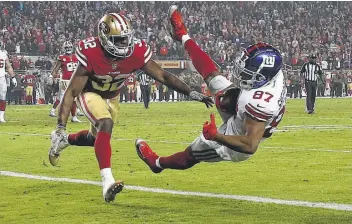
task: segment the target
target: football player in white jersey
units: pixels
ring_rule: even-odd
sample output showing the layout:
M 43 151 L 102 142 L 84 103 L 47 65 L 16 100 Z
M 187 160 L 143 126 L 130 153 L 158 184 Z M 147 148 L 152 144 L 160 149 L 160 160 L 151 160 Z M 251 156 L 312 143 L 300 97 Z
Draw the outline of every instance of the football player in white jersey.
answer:
M 210 115 L 210 121 L 204 124 L 202 134 L 185 150 L 166 157 L 160 157 L 150 148 L 146 142 L 140 139 L 136 139 L 136 148 L 138 156 L 147 164 L 154 173 L 159 173 L 165 169 L 187 169 L 200 162 L 211 162 L 228 161 L 239 162 L 244 161 L 251 157 L 257 150 L 259 143 L 271 136 L 282 118 L 285 110 L 285 103 L 286 89 L 282 69 L 282 58 L 280 52 L 270 45 L 265 43 L 254 44 L 245 49 L 235 63 L 236 78 L 240 79 L 240 88 L 238 88 L 218 71 L 216 66 L 207 54 L 202 51 L 199 47 L 189 36 L 181 15 L 176 6 L 171 6 L 169 10 L 170 29 L 171 36 L 182 43 L 190 56 L 195 67 L 204 79 L 215 98 L 217 108 L 224 123 L 217 129 L 214 114 Z
M 6 122 L 4 117 L 5 113 L 6 105 L 6 97 L 7 89 L 6 76 L 5 78 L 6 71 L 10 74 L 11 78 L 11 81 L 15 87 L 17 86 L 17 82 L 14 71 L 9 60 L 8 56 L 7 51 L 3 49 L 2 42 L 0 42 L 0 123 L 4 123 Z

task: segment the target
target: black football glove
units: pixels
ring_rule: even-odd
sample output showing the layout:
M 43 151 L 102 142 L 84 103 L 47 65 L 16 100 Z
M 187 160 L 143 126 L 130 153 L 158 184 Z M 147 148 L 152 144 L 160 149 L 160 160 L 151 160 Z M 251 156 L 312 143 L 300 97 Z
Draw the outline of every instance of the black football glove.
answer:
M 205 104 L 207 107 L 208 108 L 213 106 L 214 102 L 212 98 L 213 97 L 209 97 L 202 94 L 196 91 L 191 91 L 189 95 L 192 100 L 205 103 Z

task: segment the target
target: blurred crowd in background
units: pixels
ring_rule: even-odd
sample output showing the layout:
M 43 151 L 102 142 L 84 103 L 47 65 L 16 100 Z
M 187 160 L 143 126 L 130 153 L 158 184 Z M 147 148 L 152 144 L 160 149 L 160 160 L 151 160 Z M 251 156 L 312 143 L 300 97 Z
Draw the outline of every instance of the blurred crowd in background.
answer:
M 231 73 L 232 62 L 241 50 L 250 44 L 261 41 L 267 42 L 281 50 L 285 63 L 291 71 L 286 73 L 288 80 L 287 86 L 301 85 L 298 69 L 306 61 L 309 54 L 315 52 L 318 57 L 317 61 L 324 69 L 332 72 L 326 74 L 327 84 L 324 89 L 331 89 L 323 95 L 340 96 L 340 88 L 347 95 L 350 78 L 351 63 L 352 17 L 352 2 L 229 2 L 216 1 L 212 2 L 178 2 L 179 6 L 183 14 L 190 33 L 195 40 L 217 63 L 225 73 Z M 187 58 L 182 46 L 171 39 L 164 27 L 170 2 L 126 2 L 120 1 L 108 2 L 104 1 L 96 2 L 92 1 L 74 2 L 53 2 L 28 1 L 24 2 L 0 2 L 1 15 L 0 26 L 3 30 L 1 39 L 7 51 L 13 56 L 11 60 L 15 70 L 25 71 L 30 68 L 48 71 L 52 68 L 55 58 L 61 51 L 62 43 L 68 39 L 74 43 L 87 37 L 96 35 L 96 24 L 103 14 L 110 12 L 119 12 L 130 19 L 135 30 L 135 36 L 148 42 L 154 52 L 154 59 L 165 60 L 179 60 Z M 39 56 L 38 60 L 30 61 L 26 55 Z M 290 87 L 292 94 L 296 88 Z M 339 86 L 335 92 L 334 87 Z

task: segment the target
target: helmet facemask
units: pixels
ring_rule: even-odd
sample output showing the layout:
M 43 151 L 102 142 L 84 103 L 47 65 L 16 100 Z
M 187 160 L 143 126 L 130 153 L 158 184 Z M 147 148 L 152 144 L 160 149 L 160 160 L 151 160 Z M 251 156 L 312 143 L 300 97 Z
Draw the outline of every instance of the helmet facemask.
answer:
M 104 49 L 111 55 L 115 57 L 124 58 L 131 56 L 134 50 L 133 38 L 134 34 L 132 30 L 131 32 L 124 35 L 107 35 L 103 33 L 105 32 L 99 32 L 99 38 L 101 42 Z M 122 44 L 123 41 L 127 42 L 125 43 L 127 44 Z
M 71 43 L 67 41 L 68 42 L 65 42 L 63 46 L 63 50 L 65 54 L 70 55 L 73 53 L 73 47 L 72 43 Z
M 234 77 L 240 81 L 240 86 L 241 88 L 246 90 L 250 90 L 254 88 L 259 88 L 259 87 L 264 85 L 268 81 L 264 75 L 259 72 L 263 69 L 260 66 L 258 69 L 254 67 L 250 68 L 251 69 L 246 68 L 246 60 L 249 58 L 247 57 L 243 59 L 239 58 L 236 59 L 234 65 Z

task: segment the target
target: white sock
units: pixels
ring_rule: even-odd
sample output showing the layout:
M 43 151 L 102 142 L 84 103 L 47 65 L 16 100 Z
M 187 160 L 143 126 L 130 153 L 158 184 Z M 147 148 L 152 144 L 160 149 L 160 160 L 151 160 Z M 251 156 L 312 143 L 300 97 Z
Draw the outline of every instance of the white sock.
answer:
M 0 111 L 0 118 L 4 118 L 4 115 L 5 111 Z
M 160 157 L 158 157 L 158 159 L 156 161 L 156 166 L 159 168 L 163 169 L 161 166 L 159 161 Z
M 52 107 L 51 112 L 55 112 L 55 109 L 53 108 Z
M 182 38 L 182 45 L 184 46 L 187 41 L 191 39 L 189 35 L 187 34 L 185 35 L 183 35 Z
M 113 176 L 112 173 L 111 168 L 104 168 L 100 170 L 100 174 L 102 178 L 103 182 L 104 185 L 104 182 L 113 182 L 115 181 Z
M 218 75 L 211 79 L 208 85 L 208 87 L 212 94 L 214 94 L 214 95 L 220 91 L 228 87 L 233 83 L 225 78 L 225 77 L 221 75 Z

